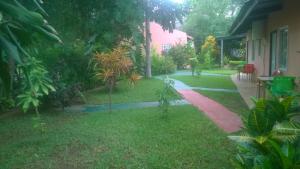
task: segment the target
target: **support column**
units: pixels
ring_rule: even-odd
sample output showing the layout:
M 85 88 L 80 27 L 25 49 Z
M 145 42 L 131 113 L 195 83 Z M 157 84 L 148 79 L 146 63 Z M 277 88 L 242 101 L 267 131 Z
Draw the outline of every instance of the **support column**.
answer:
M 222 38 L 221 43 L 221 67 L 224 67 L 224 41 Z

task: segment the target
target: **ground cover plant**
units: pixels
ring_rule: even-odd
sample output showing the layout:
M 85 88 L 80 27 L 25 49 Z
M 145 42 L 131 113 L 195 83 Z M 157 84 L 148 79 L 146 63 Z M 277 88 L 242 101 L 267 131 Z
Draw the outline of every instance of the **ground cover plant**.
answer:
M 12 116 L 0 119 L 0 131 L 1 135 L 0 140 L 0 168 L 50 168 L 54 169 L 77 168 L 179 168 L 219 168 L 230 169 L 231 167 L 229 159 L 234 152 L 233 144 L 226 138 L 226 134 L 196 109 L 191 106 L 171 106 L 167 120 L 162 120 L 160 108 L 149 108 L 132 110 L 95 113 L 56 113 L 51 111 L 43 115 L 43 119 L 48 125 L 43 135 L 32 127 L 31 114 L 24 115 Z
M 188 85 L 194 87 L 202 87 L 211 88 L 230 89 L 236 89 L 236 87 L 229 76 L 208 76 L 204 75 L 198 76 L 178 76 L 174 75 L 176 76 L 170 76 L 173 78 L 182 81 Z
M 238 72 L 237 71 L 236 69 L 211 69 L 209 70 L 202 70 L 202 72 L 207 73 L 215 74 L 226 75 L 232 75 Z
M 114 103 L 143 102 L 148 102 L 157 101 L 157 97 L 156 92 L 157 90 L 161 90 L 163 88 L 164 84 L 162 80 L 154 79 L 146 79 L 144 78 L 140 80 L 139 81 L 133 88 L 128 80 L 124 80 L 117 83 L 119 83 L 114 91 L 113 90 L 112 97 L 112 102 Z M 103 88 L 99 88 L 99 89 L 88 91 L 84 93 L 86 97 L 88 104 L 99 104 L 108 103 L 108 100 L 107 89 Z M 172 101 L 173 100 L 180 99 L 180 96 L 176 93 L 175 92 L 171 94 Z
M 231 111 L 238 114 L 242 117 L 246 117 L 247 116 L 249 112 L 249 108 L 239 93 L 220 92 L 199 90 L 194 90 L 205 96 L 216 101 L 221 104 L 227 108 Z
M 242 117 L 246 117 L 249 113 L 249 109 L 247 105 L 244 101 L 240 94 L 237 91 L 235 92 L 210 91 L 202 90 L 195 89 L 195 91 L 199 92 L 199 93 L 212 99 L 220 103 L 224 106 L 226 107 L 233 112 L 234 112 L 242 116 Z M 194 76 L 196 77 L 188 76 L 171 76 L 174 78 L 178 80 L 180 80 L 189 85 L 193 87 L 202 87 L 216 89 L 224 89 L 237 90 L 235 84 L 234 84 L 229 76 L 208 76 L 203 75 L 199 76 Z

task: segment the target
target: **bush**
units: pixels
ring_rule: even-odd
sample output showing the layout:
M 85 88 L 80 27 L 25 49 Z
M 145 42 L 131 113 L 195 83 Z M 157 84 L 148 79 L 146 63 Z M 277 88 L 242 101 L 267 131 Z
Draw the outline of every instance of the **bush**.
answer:
M 193 48 L 188 44 L 186 45 L 177 45 L 173 47 L 168 51 L 167 56 L 172 58 L 174 62 L 177 66 L 177 69 L 184 69 L 189 63 L 189 58 L 191 58 L 195 57 L 195 52 L 194 48 Z
M 84 42 L 80 40 L 76 40 L 76 41 L 71 43 L 67 43 L 63 45 L 57 45 L 53 47 L 52 46 L 44 49 L 40 52 L 39 56 L 49 71 L 50 76 L 51 76 L 53 81 L 58 80 L 63 82 L 67 86 L 75 84 L 80 83 L 84 89 L 93 88 L 95 85 L 93 80 L 93 73 L 91 69 L 88 69 L 91 56 L 85 54 L 86 50 L 86 46 Z
M 162 90 L 158 90 L 157 93 L 157 94 L 159 98 L 159 106 L 162 111 L 163 115 L 163 117 L 167 117 L 169 110 L 171 102 L 170 101 L 171 98 L 170 97 L 173 92 L 174 81 L 168 78 L 165 78 L 164 81 L 164 86 Z
M 229 56 L 225 56 L 224 59 L 224 65 L 228 65 L 230 61 Z
M 216 38 L 212 36 L 208 36 L 205 41 L 203 45 L 202 44 L 201 49 L 200 57 L 199 59 L 201 63 L 203 63 L 206 68 L 211 68 L 212 65 L 214 65 L 217 59 L 218 53 L 217 43 Z
M 88 49 L 85 43 L 81 40 L 78 39 L 72 42 L 65 42 L 63 45 L 47 46 L 45 44 L 41 44 L 40 48 L 42 49 L 38 54 L 38 58 L 42 61 L 46 68 L 49 72 L 49 76 L 51 79 L 56 90 L 56 92 L 52 92 L 48 97 L 43 98 L 43 102 L 48 104 L 43 106 L 60 106 L 64 107 L 80 100 L 80 103 L 83 102 L 81 95 L 81 91 L 88 89 L 93 88 L 97 86 L 96 80 L 94 78 L 94 73 L 92 69 L 89 69 L 89 65 L 91 57 L 91 54 L 87 54 Z
M 194 76 L 194 75 L 197 70 L 201 70 L 197 68 L 199 68 L 199 63 L 197 59 L 198 58 L 193 57 L 195 58 L 190 58 L 189 60 L 192 72 L 192 76 Z
M 161 56 L 158 54 L 153 50 L 152 53 L 152 71 L 153 75 L 157 75 L 164 74 L 174 73 L 176 70 L 176 66 L 172 58 L 165 56 L 166 57 Z
M 97 51 L 93 59 L 95 74 L 96 78 L 103 81 L 105 83 L 109 90 L 109 108 L 111 112 L 112 98 L 112 93 L 114 89 L 117 84 L 117 81 L 123 76 L 125 76 L 132 72 L 133 64 L 132 60 L 128 57 L 128 49 L 125 48 L 120 45 L 119 46 L 113 49 L 112 51 L 104 53 L 98 53 Z
M 235 168 L 246 169 L 252 169 L 256 168 L 267 169 L 295 169 L 300 167 L 300 151 L 299 147 L 300 125 L 296 119 L 300 115 L 293 105 L 294 98 L 290 97 L 284 98 L 274 98 L 270 100 L 258 99 L 260 100 L 255 101 L 255 106 L 251 111 L 247 118 L 244 120 L 245 132 L 238 136 L 230 136 L 229 138 L 236 142 L 238 146 L 238 153 L 234 161 Z
M 243 61 L 229 61 L 229 64 L 230 68 L 235 69 L 239 66 L 244 64 L 247 62 Z

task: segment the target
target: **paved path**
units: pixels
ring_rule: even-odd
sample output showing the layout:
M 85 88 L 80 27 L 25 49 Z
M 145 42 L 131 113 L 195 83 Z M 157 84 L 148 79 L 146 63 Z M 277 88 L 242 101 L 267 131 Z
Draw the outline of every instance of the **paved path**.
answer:
M 213 122 L 225 131 L 229 133 L 235 132 L 240 130 L 242 126 L 242 123 L 240 117 L 234 113 L 230 111 L 222 105 L 192 90 L 177 90 L 177 92 L 181 94 L 183 98 L 184 98 L 193 105 L 208 116 Z
M 184 83 L 180 81 L 175 79 L 169 78 L 170 79 L 174 81 L 175 82 L 174 87 L 176 89 L 183 89 L 198 90 L 207 91 L 218 92 L 235 93 L 239 93 L 238 90 L 233 89 L 229 89 L 215 88 L 199 87 L 193 87 L 189 86 Z M 155 78 L 162 80 L 165 78 L 162 76 L 158 76 Z
M 173 74 L 170 75 L 186 76 L 191 76 L 192 74 L 192 72 L 190 71 L 177 71 Z M 205 72 L 201 72 L 201 75 L 210 76 L 231 76 L 229 75 L 223 74 L 209 73 Z
M 257 86 L 255 82 L 252 82 L 248 80 L 238 80 L 237 73 L 236 75 L 232 75 L 231 78 L 232 80 L 235 84 L 236 85 L 239 92 L 242 97 L 247 105 L 248 105 L 249 109 L 255 108 L 254 107 L 255 105 L 252 99 L 250 98 L 255 97 L 256 97 L 257 91 Z
M 67 111 L 74 112 L 84 112 L 89 113 L 104 112 L 109 110 L 109 104 L 102 104 L 100 105 L 84 105 L 74 106 L 66 108 Z M 112 104 L 112 110 L 121 110 L 134 109 L 150 107 L 158 107 L 160 103 L 156 102 L 139 102 L 137 103 L 128 103 Z M 185 100 L 181 99 L 183 100 L 177 100 L 171 101 L 171 103 L 170 104 L 174 106 L 186 105 L 191 104 Z
M 201 111 L 207 115 L 212 121 L 226 132 L 230 133 L 235 132 L 240 130 L 242 126 L 242 122 L 239 116 L 236 114 L 232 112 L 222 105 L 215 101 L 209 98 L 204 96 L 199 93 L 192 90 L 193 88 L 178 80 L 173 79 L 171 80 L 174 80 L 174 88 L 177 92 L 181 94 L 183 98 L 199 109 Z

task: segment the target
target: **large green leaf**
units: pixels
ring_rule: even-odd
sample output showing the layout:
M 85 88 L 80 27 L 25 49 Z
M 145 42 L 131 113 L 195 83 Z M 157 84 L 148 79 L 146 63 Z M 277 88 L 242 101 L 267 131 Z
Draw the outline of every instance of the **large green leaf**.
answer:
M 1 55 L 0 56 L 0 85 L 1 83 L 3 85 L 4 89 L 4 96 L 7 97 L 8 97 L 9 93 L 11 90 L 11 77 L 9 71 L 9 67 L 8 63 L 4 61 Z M 0 86 L 1 88 L 1 85 Z
M 37 0 L 33 0 L 33 1 L 41 13 L 47 16 L 48 16 L 47 12 L 40 6 L 40 3 L 43 1 L 39 0 L 39 3 Z
M 275 125 L 271 133 L 272 137 L 276 139 L 278 139 L 282 141 L 286 141 L 293 142 L 300 136 L 300 130 L 297 126 L 290 122 L 285 122 L 283 123 L 279 123 Z
M 45 21 L 43 17 L 39 13 L 30 11 L 26 9 L 26 8 L 22 6 L 22 7 L 11 4 L 7 2 L 0 1 L 0 9 L 5 13 L 19 21 L 25 24 L 32 25 L 37 25 L 41 26 L 45 24 Z
M 17 38 L 11 30 L 8 24 L 7 26 L 6 24 L 5 28 L 12 41 L 24 55 L 28 57 L 29 55 L 25 50 L 20 44 Z
M 47 31 L 47 30 L 43 28 L 38 26 L 34 26 L 34 27 L 36 30 L 38 32 L 42 34 L 47 36 L 47 37 L 59 42 L 62 43 L 61 39 L 55 34 Z
M 12 43 L 7 38 L 0 34 L 0 45 L 1 47 L 9 57 L 12 57 L 17 63 L 21 63 L 22 62 L 19 55 L 18 48 Z
M 248 117 L 248 120 L 246 125 L 249 133 L 252 135 L 256 136 L 265 135 L 269 133 L 272 129 L 275 123 L 274 119 L 269 117 L 266 113 L 266 110 L 262 111 L 258 109 L 255 109 L 251 111 Z

